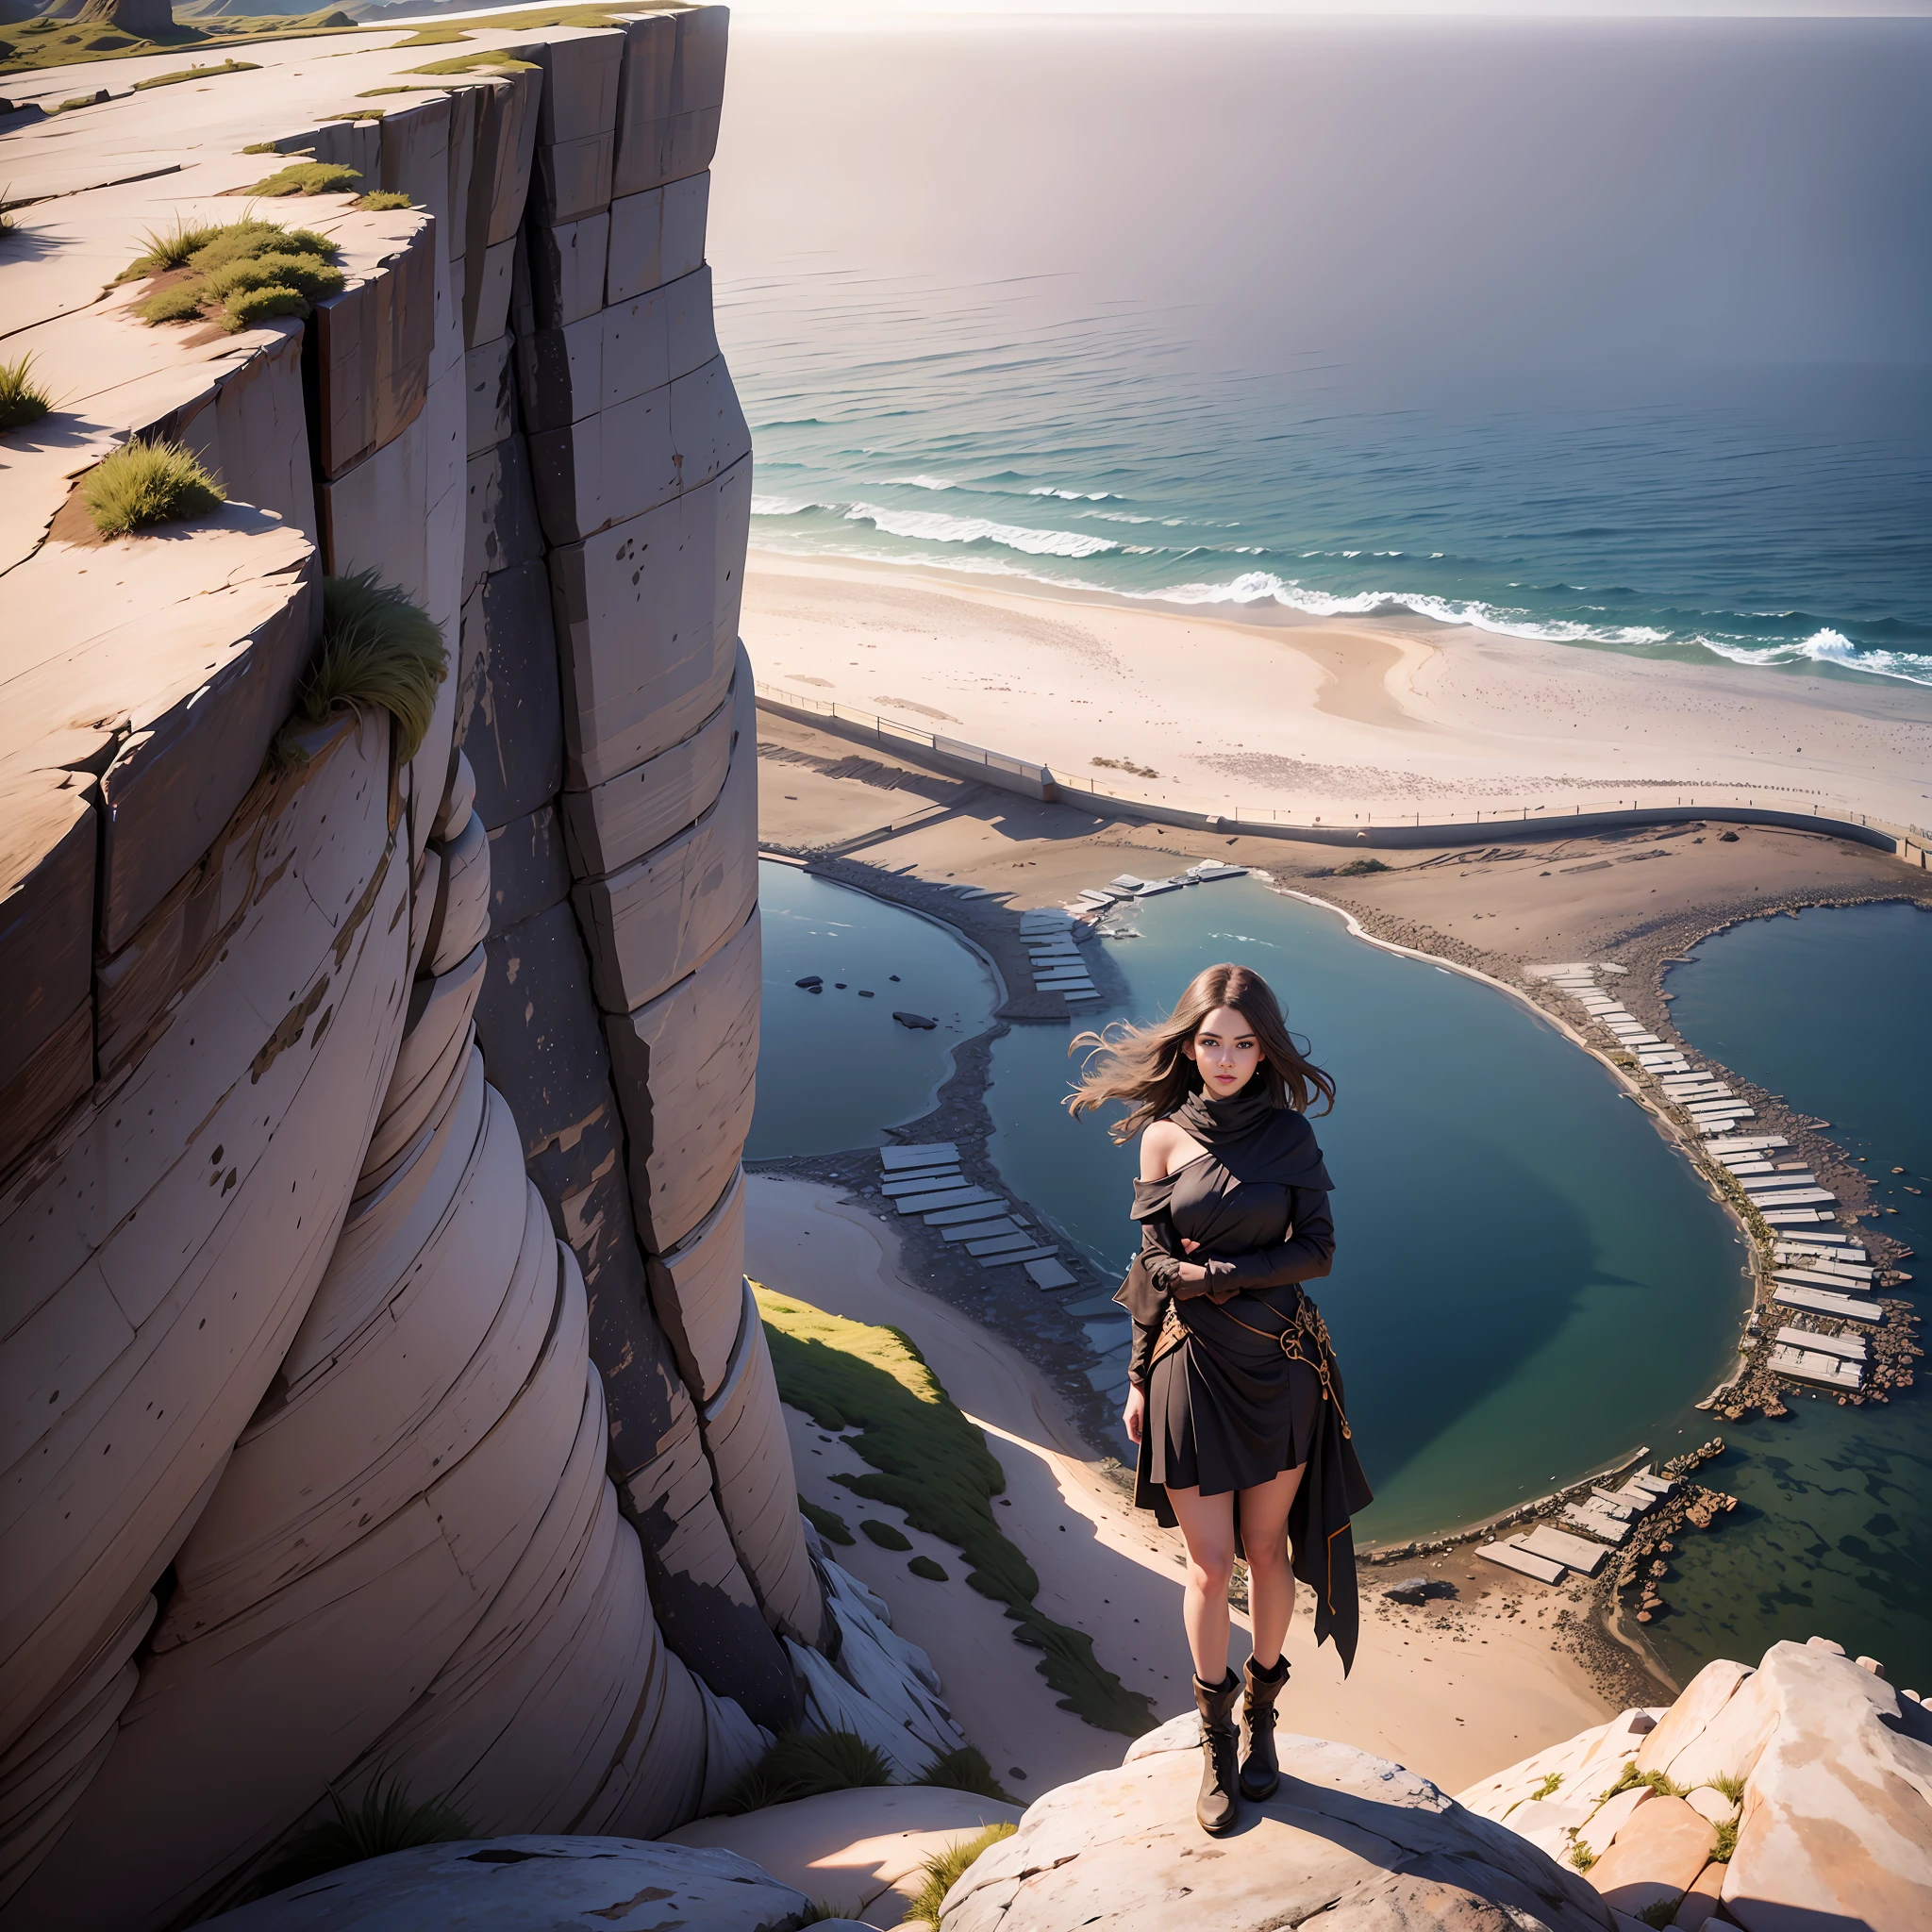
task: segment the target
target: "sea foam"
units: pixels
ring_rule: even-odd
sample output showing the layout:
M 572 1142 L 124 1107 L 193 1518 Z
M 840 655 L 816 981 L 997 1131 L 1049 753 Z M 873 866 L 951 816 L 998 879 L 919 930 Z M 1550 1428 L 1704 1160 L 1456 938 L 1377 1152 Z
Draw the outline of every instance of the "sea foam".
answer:
M 868 522 L 884 533 L 910 539 L 947 543 L 989 542 L 1028 555 L 1049 556 L 1078 559 L 1112 551 L 1120 547 L 1113 541 L 1089 535 L 1005 525 L 982 518 L 951 517 L 938 512 L 893 509 L 857 502 L 843 512 L 846 522 Z

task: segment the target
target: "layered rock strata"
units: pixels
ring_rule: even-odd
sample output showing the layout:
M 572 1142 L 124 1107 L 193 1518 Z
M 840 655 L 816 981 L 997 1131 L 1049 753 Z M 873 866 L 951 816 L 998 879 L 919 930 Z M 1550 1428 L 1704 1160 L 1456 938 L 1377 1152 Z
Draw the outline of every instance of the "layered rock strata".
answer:
M 724 11 L 671 8 L 605 28 L 465 29 L 487 62 L 434 78 L 389 34 L 262 45 L 260 68 L 191 95 L 197 145 L 182 145 L 184 90 L 139 92 L 19 134 L 8 189 L 34 267 L 8 278 L 2 323 L 56 400 L 53 415 L 5 437 L 0 689 L 0 1355 L 9 1422 L 0 1611 L 0 1924 L 159 1925 L 219 1903 L 337 1788 L 390 1777 L 448 1800 L 481 1831 L 657 1832 L 696 1813 L 757 1758 L 769 1726 L 797 1721 L 839 1628 L 803 1536 L 771 1364 L 741 1273 L 741 1148 L 758 1040 L 758 937 L 750 675 L 735 633 L 749 487 L 748 438 L 712 334 L 703 213 L 724 77 Z M 345 280 L 309 314 L 241 328 L 143 325 L 112 279 L 158 230 L 269 212 L 327 237 Z M 297 732 L 287 722 L 319 639 L 322 579 L 372 570 L 436 620 L 451 658 L 425 737 L 407 758 L 375 704 Z M 102 542 L 77 502 L 75 478 L 133 435 L 181 441 L 227 491 L 215 513 Z M 255 203 L 265 144 L 357 173 L 349 192 Z M 352 192 L 379 187 L 411 205 L 369 210 Z M 381 119 L 341 118 L 380 92 Z

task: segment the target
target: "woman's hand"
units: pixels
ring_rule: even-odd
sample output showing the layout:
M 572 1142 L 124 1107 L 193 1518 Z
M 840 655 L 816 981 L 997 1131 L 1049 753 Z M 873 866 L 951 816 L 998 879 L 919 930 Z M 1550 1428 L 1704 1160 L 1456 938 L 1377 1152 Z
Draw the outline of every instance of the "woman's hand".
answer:
M 1191 1262 L 1182 1262 L 1176 1270 L 1176 1278 L 1181 1284 L 1195 1286 L 1208 1279 L 1205 1266 Z M 1191 1254 L 1200 1247 L 1199 1241 L 1182 1238 L 1181 1244 L 1185 1253 Z
M 1130 1387 L 1123 1416 L 1124 1430 L 1130 1441 L 1139 1446 L 1142 1439 L 1146 1404 L 1145 1391 L 1138 1387 Z

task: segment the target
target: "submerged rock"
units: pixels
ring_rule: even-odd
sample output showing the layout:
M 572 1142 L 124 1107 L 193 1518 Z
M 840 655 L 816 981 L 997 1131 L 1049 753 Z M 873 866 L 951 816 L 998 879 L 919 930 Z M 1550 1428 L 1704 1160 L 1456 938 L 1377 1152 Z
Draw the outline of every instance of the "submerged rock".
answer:
M 911 1030 L 933 1030 L 937 1025 L 937 1021 L 931 1018 L 904 1010 L 895 1010 L 892 1016 L 896 1022 Z

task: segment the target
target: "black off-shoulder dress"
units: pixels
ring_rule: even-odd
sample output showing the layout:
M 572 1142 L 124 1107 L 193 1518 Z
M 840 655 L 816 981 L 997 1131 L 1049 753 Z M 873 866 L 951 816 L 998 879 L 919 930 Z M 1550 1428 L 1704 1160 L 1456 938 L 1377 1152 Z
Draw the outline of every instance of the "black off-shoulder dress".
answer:
M 1295 1574 L 1317 1591 L 1317 1640 L 1333 1635 L 1346 1669 L 1352 1662 L 1358 1622 L 1350 1517 L 1372 1499 L 1347 1423 L 1341 1379 L 1320 1313 L 1301 1284 L 1328 1274 L 1336 1241 L 1327 1199 L 1332 1187 L 1311 1127 L 1301 1113 L 1259 1105 L 1251 1096 L 1213 1103 L 1197 1094 L 1178 1115 L 1181 1126 L 1208 1150 L 1161 1180 L 1135 1184 L 1133 1216 L 1142 1228 L 1142 1248 L 1117 1297 L 1135 1320 L 1129 1375 L 1148 1396 L 1135 1501 L 1173 1525 L 1167 1488 L 1197 1488 L 1210 1496 L 1264 1484 L 1286 1470 L 1307 1466 L 1289 1524 Z M 1187 1286 L 1175 1278 L 1182 1258 L 1203 1264 L 1208 1279 Z

